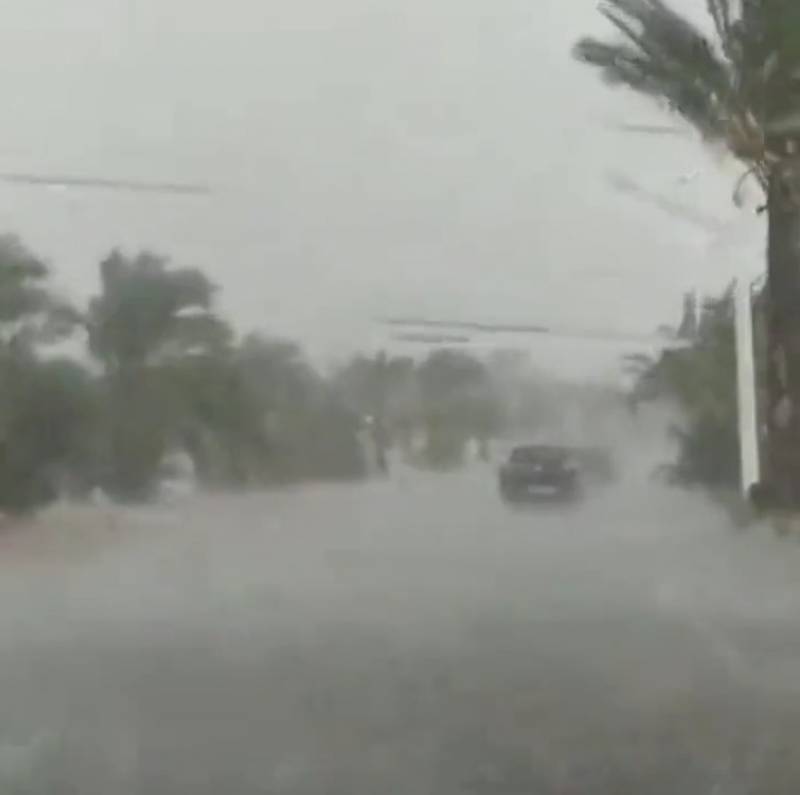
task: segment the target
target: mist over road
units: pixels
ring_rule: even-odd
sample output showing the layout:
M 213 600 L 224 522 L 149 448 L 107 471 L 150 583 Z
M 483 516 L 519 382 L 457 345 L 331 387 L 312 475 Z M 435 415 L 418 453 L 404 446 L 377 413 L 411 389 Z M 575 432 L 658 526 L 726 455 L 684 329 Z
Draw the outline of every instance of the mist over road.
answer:
M 510 511 L 497 499 L 493 472 L 480 468 L 456 476 L 401 473 L 388 482 L 300 489 L 251 496 L 201 497 L 175 508 L 150 509 L 128 517 L 124 538 L 67 560 L 3 565 L 0 583 L 0 775 L 38 792 L 323 795 L 494 793 L 795 793 L 800 782 L 800 761 L 794 753 L 800 721 L 800 547 L 761 531 L 736 532 L 717 509 L 697 498 L 634 482 L 590 495 L 580 506 Z

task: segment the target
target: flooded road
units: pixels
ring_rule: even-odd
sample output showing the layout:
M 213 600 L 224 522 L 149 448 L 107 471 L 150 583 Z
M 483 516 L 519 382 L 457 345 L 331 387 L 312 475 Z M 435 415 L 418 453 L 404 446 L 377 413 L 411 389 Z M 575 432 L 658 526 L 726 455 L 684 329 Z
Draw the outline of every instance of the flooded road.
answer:
M 735 532 L 718 510 L 696 498 L 641 485 L 597 492 L 575 507 L 509 511 L 497 500 L 492 473 L 477 471 L 456 476 L 401 475 L 389 482 L 301 489 L 254 496 L 199 498 L 181 506 L 139 512 L 107 524 L 112 543 L 95 543 L 86 554 L 4 565 L 0 585 L 0 784 L 26 792 L 332 795 L 496 793 L 797 793 L 800 763 L 793 751 L 800 728 L 800 546 L 760 530 Z

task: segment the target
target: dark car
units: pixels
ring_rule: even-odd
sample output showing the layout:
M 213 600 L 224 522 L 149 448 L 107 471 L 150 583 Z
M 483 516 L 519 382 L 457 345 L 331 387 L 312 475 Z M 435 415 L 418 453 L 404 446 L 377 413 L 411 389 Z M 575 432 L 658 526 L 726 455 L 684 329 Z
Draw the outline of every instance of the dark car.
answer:
M 569 500 L 576 498 L 580 492 L 580 474 L 572 453 L 565 447 L 541 445 L 518 446 L 512 450 L 508 462 L 501 467 L 499 474 L 500 493 L 506 501 L 514 503 L 548 499 Z

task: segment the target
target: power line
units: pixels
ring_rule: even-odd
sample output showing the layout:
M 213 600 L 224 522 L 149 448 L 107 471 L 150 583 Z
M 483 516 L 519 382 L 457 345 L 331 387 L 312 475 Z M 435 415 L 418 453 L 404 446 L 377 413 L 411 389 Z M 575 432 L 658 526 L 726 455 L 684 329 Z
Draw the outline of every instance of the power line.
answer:
M 511 324 L 494 324 L 482 322 L 460 321 L 420 318 L 391 318 L 377 320 L 377 324 L 398 328 L 408 328 L 417 330 L 395 335 L 396 339 L 401 338 L 405 341 L 430 342 L 446 339 L 447 334 L 432 335 L 420 330 L 433 329 L 445 332 L 469 332 L 483 334 L 526 334 L 580 340 L 631 343 L 682 346 L 684 342 L 663 334 L 640 334 L 610 330 L 580 330 L 557 328 L 539 325 Z M 467 342 L 473 340 L 461 338 L 457 342 Z
M 645 189 L 625 174 L 616 171 L 606 173 L 606 180 L 611 187 L 618 192 L 628 194 L 654 206 L 666 214 L 702 229 L 707 232 L 718 233 L 725 228 L 725 224 L 718 219 L 686 205 Z
M 523 325 L 517 324 L 509 325 L 487 324 L 478 322 L 438 320 L 423 318 L 405 317 L 380 319 L 378 322 L 384 325 L 404 327 L 415 326 L 429 328 L 439 328 L 465 332 L 499 332 L 545 334 L 549 332 L 548 327 L 533 325 Z
M 206 195 L 212 192 L 210 187 L 204 184 L 196 183 L 151 182 L 145 181 L 69 175 L 47 175 L 19 172 L 0 172 L 0 182 L 20 185 L 39 186 L 43 187 L 93 189 L 142 193 L 154 193 L 188 195 Z
M 618 131 L 654 135 L 675 136 L 686 137 L 687 131 L 681 128 L 658 124 L 635 123 L 615 122 L 608 126 Z

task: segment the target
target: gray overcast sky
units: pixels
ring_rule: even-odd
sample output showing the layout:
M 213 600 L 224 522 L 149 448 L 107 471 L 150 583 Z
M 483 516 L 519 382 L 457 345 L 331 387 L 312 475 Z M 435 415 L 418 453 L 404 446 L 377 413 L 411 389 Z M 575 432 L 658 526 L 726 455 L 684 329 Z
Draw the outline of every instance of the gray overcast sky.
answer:
M 323 356 L 369 342 L 369 318 L 382 314 L 423 314 L 511 322 L 533 322 L 645 332 L 675 318 L 684 289 L 718 290 L 736 271 L 758 272 L 761 249 L 759 221 L 733 207 L 729 199 L 736 173 L 691 138 L 636 136 L 608 129 L 613 121 L 662 122 L 659 110 L 624 92 L 607 90 L 588 69 L 572 62 L 569 49 L 581 33 L 606 31 L 593 0 L 72 0 L 10 0 L 0 5 L 1 85 L 5 109 L 0 148 L 0 170 L 75 173 L 110 177 L 208 182 L 216 189 L 211 197 L 163 197 L 1 186 L 0 227 L 17 232 L 56 266 L 59 282 L 77 297 L 95 289 L 97 260 L 113 245 L 167 252 L 177 263 L 201 265 L 223 289 L 222 306 L 239 325 L 300 336 Z M 714 237 L 608 188 L 608 171 L 626 172 L 645 186 L 718 217 L 738 230 Z M 618 351 L 540 342 L 536 352 L 543 362 L 610 368 Z M 695 12 L 704 0 L 682 0 Z M 678 178 L 699 172 L 687 185 Z

